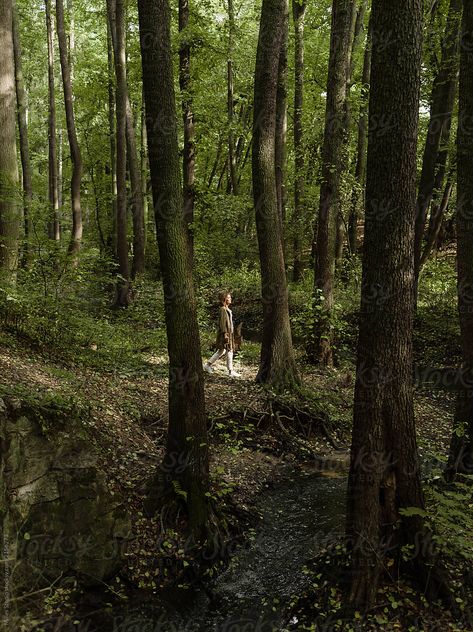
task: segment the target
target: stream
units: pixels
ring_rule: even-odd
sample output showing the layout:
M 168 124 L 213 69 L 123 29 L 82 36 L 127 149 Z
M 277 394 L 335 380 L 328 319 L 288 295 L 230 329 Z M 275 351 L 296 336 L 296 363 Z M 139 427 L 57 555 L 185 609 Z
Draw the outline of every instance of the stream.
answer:
M 211 584 L 209 592 L 196 588 L 174 590 L 171 597 L 155 606 L 149 602 L 129 607 L 128 611 L 115 616 L 112 632 L 270 632 L 284 629 L 282 621 L 284 611 L 292 596 L 300 594 L 307 585 L 307 577 L 303 571 L 305 565 L 321 548 L 325 548 L 344 529 L 346 478 L 338 473 L 304 471 L 291 477 L 262 493 L 256 505 L 256 510 L 263 516 L 253 539 L 237 549 L 228 568 Z

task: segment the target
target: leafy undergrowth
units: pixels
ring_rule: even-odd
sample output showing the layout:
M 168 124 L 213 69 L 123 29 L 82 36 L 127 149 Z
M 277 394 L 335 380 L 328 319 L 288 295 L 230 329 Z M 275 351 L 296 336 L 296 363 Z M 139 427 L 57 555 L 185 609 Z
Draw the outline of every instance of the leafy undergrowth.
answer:
M 473 614 L 471 610 L 473 595 L 473 582 L 465 582 L 466 565 L 462 566 L 454 559 L 444 559 L 444 568 L 448 571 L 450 579 L 449 585 L 456 606 L 450 610 L 439 600 L 427 600 L 419 586 L 409 581 L 405 574 L 399 577 L 390 576 L 390 563 L 388 559 L 386 576 L 382 579 L 377 593 L 375 605 L 366 612 L 361 612 L 349 607 L 345 600 L 349 587 L 347 581 L 350 565 L 348 557 L 342 543 L 334 540 L 331 547 L 323 551 L 303 569 L 309 579 L 309 587 L 302 595 L 293 599 L 286 611 L 286 622 L 284 632 L 296 630 L 311 632 L 320 632 L 328 630 L 332 632 L 367 632 L 383 630 L 390 632 L 400 631 L 407 632 L 466 632 L 473 629 Z

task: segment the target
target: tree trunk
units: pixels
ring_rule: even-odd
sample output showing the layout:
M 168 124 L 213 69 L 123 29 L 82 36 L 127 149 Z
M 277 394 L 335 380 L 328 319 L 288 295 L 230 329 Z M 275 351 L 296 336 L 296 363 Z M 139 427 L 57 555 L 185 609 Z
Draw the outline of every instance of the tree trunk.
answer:
M 342 172 L 348 172 L 349 166 L 349 148 L 351 125 L 351 118 L 350 91 L 353 83 L 354 63 L 355 56 L 362 39 L 363 32 L 364 18 L 367 6 L 367 0 L 362 0 L 358 5 L 352 4 L 351 12 L 352 10 L 350 34 L 350 44 L 346 69 L 346 96 L 344 104 L 344 128 L 345 132 L 344 145 L 342 156 Z M 348 231 L 343 212 L 343 207 L 348 205 L 344 195 L 340 200 L 339 211 L 337 221 L 335 247 L 335 263 L 337 267 L 342 259 L 345 242 L 345 238 L 348 237 Z
M 285 242 L 284 233 L 286 201 L 285 183 L 286 177 L 287 145 L 287 56 L 288 22 L 289 18 L 287 5 L 281 43 L 281 48 L 279 54 L 278 77 L 276 100 L 275 155 L 275 170 L 278 211 L 279 220 L 281 224 L 281 237 L 283 245 L 283 253 L 285 250 Z
M 48 145 L 49 149 L 48 160 L 49 169 L 48 174 L 49 199 L 52 215 L 48 232 L 51 239 L 59 241 L 60 234 L 58 184 L 57 146 L 56 133 L 55 79 L 54 72 L 54 28 L 51 13 L 51 0 L 45 0 L 45 6 L 47 33 L 48 51 Z
M 117 255 L 116 239 L 117 195 L 116 160 L 116 143 L 115 100 L 114 61 L 114 56 L 111 32 L 110 20 L 107 15 L 107 48 L 108 70 L 108 115 L 110 148 L 110 172 L 111 200 L 112 212 L 107 242 L 108 250 L 115 259 Z
M 23 198 L 23 213 L 25 240 L 25 250 L 24 263 L 29 264 L 31 246 L 30 242 L 32 230 L 31 217 L 31 209 L 33 193 L 32 182 L 32 175 L 29 151 L 27 116 L 28 108 L 26 91 L 25 91 L 22 68 L 22 54 L 18 23 L 18 12 L 14 2 L 12 7 L 13 17 L 13 26 L 12 30 L 15 68 L 15 77 L 17 108 L 17 112 L 22 172 Z
M 133 112 L 129 97 L 126 75 L 126 52 L 125 53 L 125 66 L 123 70 L 125 78 L 124 84 L 126 117 L 126 151 L 130 176 L 132 210 L 133 230 L 133 255 L 131 277 L 133 279 L 144 271 L 145 256 L 144 215 L 141 174 L 137 146 Z M 115 1 L 108 3 L 108 10 L 110 34 L 115 55 L 121 53 L 116 51 L 117 43 L 117 19 L 115 9 Z M 126 7 L 124 13 L 124 26 L 126 34 Z M 125 52 L 126 50 L 126 42 L 123 46 Z
M 420 268 L 421 270 L 433 250 L 437 250 L 438 239 L 445 214 L 447 210 L 454 184 L 453 177 L 453 170 L 452 168 L 449 175 L 440 200 L 436 199 L 438 195 L 437 193 L 433 199 L 426 239 L 420 262 Z M 441 170 L 436 177 L 436 184 L 435 189 L 439 189 L 442 186 L 444 173 Z
M 169 359 L 169 426 L 166 455 L 161 468 L 166 475 L 168 487 L 174 486 L 176 491 L 181 487 L 186 499 L 191 529 L 196 536 L 201 536 L 207 520 L 208 458 L 208 447 L 200 341 L 186 227 L 182 212 L 182 191 L 180 183 L 180 170 L 170 31 L 170 12 L 168 0 L 138 0 L 144 93 L 145 97 L 148 149 L 158 242 L 165 300 L 165 312 Z
M 472 307 L 473 287 L 473 224 L 471 219 L 473 215 L 473 128 L 471 124 L 473 117 L 473 79 L 471 71 L 473 62 L 473 6 L 471 2 L 464 2 L 460 50 L 459 113 L 457 140 L 457 201 L 456 220 L 457 242 L 458 300 L 463 366 L 463 374 L 462 387 L 458 394 L 455 413 L 454 431 L 452 435 L 447 473 L 449 478 L 454 478 L 457 473 L 473 474 L 473 311 Z
M 295 175 L 294 188 L 294 207 L 292 227 L 293 235 L 293 281 L 298 283 L 301 279 L 303 270 L 302 256 L 303 236 L 305 231 L 303 223 L 305 204 L 304 199 L 305 167 L 303 137 L 303 105 L 304 83 L 304 22 L 306 7 L 306 1 L 292 0 L 292 5 L 295 41 L 294 62 L 294 78 L 295 82 L 294 99 L 294 132 Z
M 462 7 L 462 0 L 450 0 L 450 4 L 442 47 L 440 64 L 438 72 L 433 83 L 430 104 L 430 118 L 424 150 L 422 168 L 419 184 L 417 200 L 417 212 L 415 220 L 414 262 L 415 286 L 415 296 L 417 299 L 417 286 L 419 277 L 422 246 L 426 216 L 433 195 L 435 179 L 435 170 L 441 139 L 450 126 L 456 86 L 457 66 L 458 40 Z
M 116 82 L 116 159 L 117 193 L 116 207 L 117 211 L 116 221 L 117 235 L 116 239 L 117 245 L 118 274 L 115 307 L 127 307 L 130 301 L 130 278 L 128 254 L 127 223 L 126 178 L 126 139 L 127 117 L 127 98 L 125 36 L 125 0 L 107 0 L 107 8 L 109 15 L 112 37 L 115 41 L 114 47 L 114 58 Z
M 335 245 L 341 198 L 340 176 L 343 170 L 346 129 L 346 97 L 347 75 L 351 42 L 353 6 L 353 0 L 333 0 L 332 9 L 332 21 L 327 89 L 324 139 L 322 154 L 322 168 L 315 262 L 314 297 L 315 310 L 314 343 L 313 348 L 308 350 L 310 359 L 328 367 L 333 364 L 331 341 L 331 313 L 333 306 L 333 286 L 335 263 Z
M 235 20 L 233 0 L 227 0 L 229 23 L 228 46 L 227 73 L 227 102 L 228 124 L 229 129 L 228 134 L 228 151 L 229 183 L 231 191 L 234 195 L 238 195 L 238 188 L 236 168 L 235 150 L 233 132 L 234 102 L 233 69 L 234 39 L 235 35 Z
M 133 236 L 133 254 L 131 274 L 132 280 L 139 274 L 143 274 L 145 263 L 145 239 L 144 216 L 141 171 L 139 162 L 135 127 L 132 108 L 129 98 L 127 85 L 126 88 L 126 144 L 129 170 L 130 175 L 132 210 Z
M 355 185 L 352 194 L 350 211 L 348 225 L 348 238 L 350 253 L 355 255 L 357 248 L 357 231 L 358 219 L 360 207 L 363 207 L 363 194 L 366 170 L 366 155 L 368 123 L 368 113 L 369 91 L 371 60 L 371 18 L 370 20 L 364 55 L 362 75 L 362 91 L 358 124 L 358 130 L 357 147 L 355 171 Z
M 141 174 L 142 192 L 143 206 L 144 228 L 144 244 L 145 252 L 146 254 L 149 211 L 148 196 L 148 189 L 147 185 L 148 181 L 148 165 L 147 142 L 145 108 L 144 93 L 142 97 L 141 120 Z
M 187 33 L 182 34 L 188 28 L 189 18 L 189 0 L 179 0 L 179 30 L 181 34 L 181 41 L 179 52 L 179 81 L 181 96 L 184 137 L 183 164 L 183 209 L 185 221 L 188 228 L 188 233 L 191 257 L 193 261 L 193 233 L 195 190 L 195 153 L 194 130 L 194 119 L 191 86 L 190 63 L 190 44 Z
M 0 278 L 9 283 L 15 283 L 18 260 L 18 244 L 20 217 L 17 195 L 18 177 L 15 117 L 16 119 L 15 77 L 12 26 L 12 7 L 11 0 L 3 0 L 0 6 L 0 153 Z
M 64 22 L 64 11 L 63 0 L 56 0 L 56 11 L 57 31 L 62 77 L 67 128 L 72 164 L 71 189 L 72 221 L 72 230 L 70 243 L 68 249 L 69 254 L 76 258 L 81 246 L 82 234 L 83 229 L 82 222 L 81 197 L 82 160 L 76 132 L 75 123 L 72 88 L 66 36 Z
M 289 317 L 287 288 L 276 185 L 275 162 L 276 107 L 278 84 L 279 56 L 285 31 L 287 0 L 263 0 L 255 72 L 252 168 L 254 200 L 262 279 L 263 333 L 260 365 L 256 381 L 273 384 L 277 389 L 289 386 L 297 381 Z
M 424 579 L 428 572 L 423 544 L 428 544 L 422 518 L 417 515 L 410 517 L 398 515 L 401 507 L 424 508 L 420 477 L 414 420 L 412 375 L 413 285 L 413 235 L 415 200 L 416 153 L 420 83 L 422 23 L 422 0 L 399 0 L 395 3 L 374 0 L 372 9 L 373 39 L 366 196 L 366 213 L 360 322 L 347 512 L 347 535 L 352 551 L 352 581 L 349 600 L 356 608 L 373 605 L 386 556 L 400 561 L 400 546 L 408 544 L 415 546 L 412 562 L 418 575 Z M 383 133 L 382 121 L 397 133 Z M 388 37 L 394 32 L 398 34 L 396 38 Z

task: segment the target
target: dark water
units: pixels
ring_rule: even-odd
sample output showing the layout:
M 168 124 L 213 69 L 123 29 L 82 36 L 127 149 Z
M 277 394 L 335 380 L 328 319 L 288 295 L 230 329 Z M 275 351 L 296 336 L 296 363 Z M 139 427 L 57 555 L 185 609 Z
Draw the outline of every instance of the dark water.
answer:
M 291 478 L 262 494 L 256 509 L 262 514 L 262 520 L 253 539 L 237 550 L 228 569 L 216 579 L 207 592 L 201 589 L 174 591 L 164 607 L 145 602 L 114 618 L 113 631 L 120 632 L 265 632 L 283 630 L 282 613 L 293 595 L 298 595 L 304 588 L 307 581 L 303 568 L 316 552 L 328 545 L 343 530 L 345 510 L 346 478 L 335 474 L 327 476 L 316 473 L 306 472 Z

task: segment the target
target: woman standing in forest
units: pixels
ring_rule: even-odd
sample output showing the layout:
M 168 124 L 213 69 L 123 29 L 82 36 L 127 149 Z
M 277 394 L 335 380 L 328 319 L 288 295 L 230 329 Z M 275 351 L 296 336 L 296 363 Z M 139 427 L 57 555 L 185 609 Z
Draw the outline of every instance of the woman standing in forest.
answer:
M 210 373 L 214 372 L 212 366 L 217 360 L 226 355 L 226 360 L 229 377 L 238 377 L 241 375 L 233 370 L 233 355 L 235 346 L 233 317 L 232 312 L 229 307 L 232 301 L 232 295 L 228 292 L 223 292 L 219 297 L 221 306 L 220 310 L 217 337 L 216 342 L 217 350 L 213 356 L 204 364 L 204 370 Z

